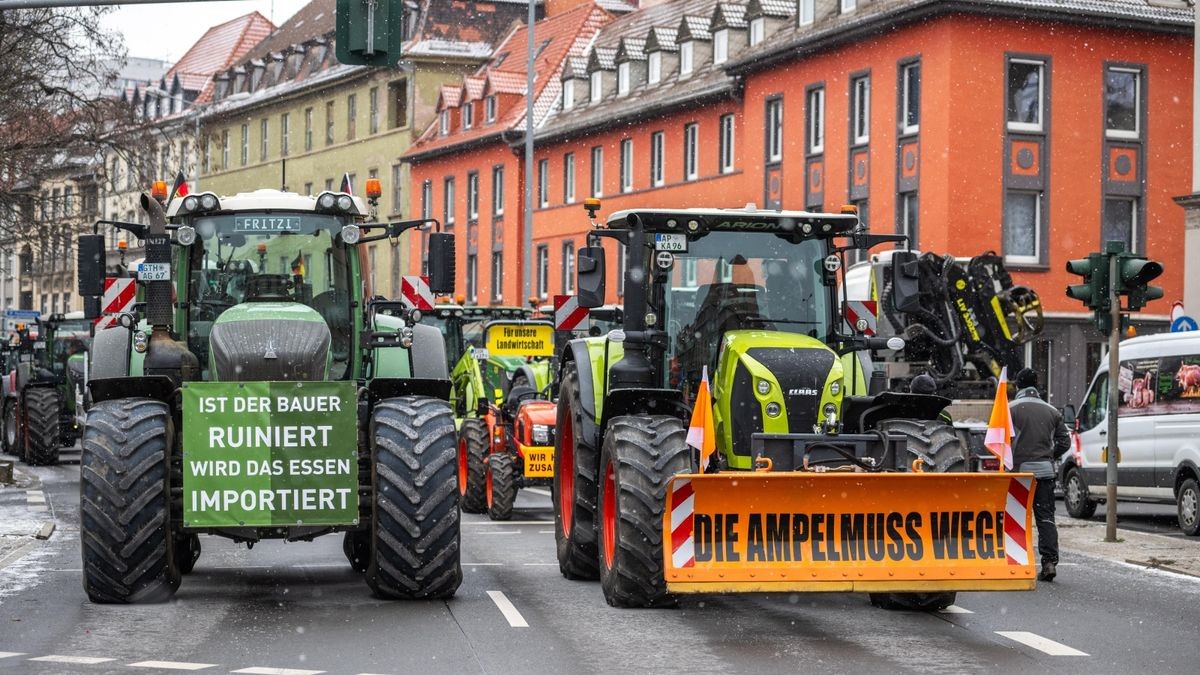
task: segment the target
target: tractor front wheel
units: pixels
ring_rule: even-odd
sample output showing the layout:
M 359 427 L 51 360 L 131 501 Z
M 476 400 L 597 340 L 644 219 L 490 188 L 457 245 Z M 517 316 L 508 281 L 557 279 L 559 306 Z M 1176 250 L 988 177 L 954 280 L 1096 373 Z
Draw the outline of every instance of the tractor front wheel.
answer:
M 486 421 L 478 418 L 471 418 L 463 421 L 457 438 L 458 468 L 458 481 L 462 510 L 467 513 L 483 513 L 487 510 L 486 493 L 486 469 L 484 461 L 489 449 L 489 436 Z
M 668 416 L 622 416 L 612 420 L 601 452 L 599 501 L 600 511 L 600 579 L 606 602 L 615 607 L 656 607 L 674 605 L 674 598 L 667 593 L 663 565 L 663 520 L 669 482 L 672 476 L 692 471 L 692 451 L 686 442 L 686 427 L 680 419 Z
M 167 404 L 140 397 L 99 402 L 91 409 L 84 429 L 81 459 L 81 503 L 80 534 L 83 562 L 83 584 L 88 597 L 96 603 L 142 603 L 167 601 L 179 587 L 180 577 L 169 505 L 170 483 L 169 456 L 173 431 Z
M 26 449 L 25 461 L 31 465 L 56 465 L 59 459 L 60 439 L 60 422 L 59 418 L 62 402 L 58 391 L 49 387 L 28 388 L 24 395 L 24 409 Z
M 511 519 L 513 507 L 517 493 L 516 474 L 513 456 L 504 452 L 492 454 L 488 460 L 487 490 L 488 500 L 488 514 L 491 520 L 504 521 Z
M 442 400 L 419 396 L 404 396 L 384 400 L 377 404 L 372 414 L 370 428 L 374 471 L 371 555 L 366 573 L 367 583 L 378 596 L 391 599 L 436 599 L 452 597 L 462 581 L 460 558 L 460 516 L 454 419 L 449 405 Z
M 582 433 L 584 411 L 580 394 L 578 367 L 573 361 L 564 366 L 556 423 L 556 455 L 552 488 L 552 501 L 556 523 L 555 532 L 557 555 L 561 574 L 568 579 L 595 579 L 599 577 L 596 525 L 597 471 L 599 460 L 592 440 Z

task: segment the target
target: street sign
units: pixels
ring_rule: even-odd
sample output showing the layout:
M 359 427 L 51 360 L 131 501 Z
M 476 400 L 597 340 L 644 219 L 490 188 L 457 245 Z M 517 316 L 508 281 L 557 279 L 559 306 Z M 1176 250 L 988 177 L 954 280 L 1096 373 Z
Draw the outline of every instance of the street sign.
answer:
M 40 312 L 36 310 L 7 309 L 4 314 L 5 318 L 29 321 L 29 322 L 36 321 L 40 316 Z
M 1187 332 L 1200 330 L 1200 326 L 1194 318 L 1186 315 L 1181 315 L 1172 322 L 1171 328 L 1171 332 Z

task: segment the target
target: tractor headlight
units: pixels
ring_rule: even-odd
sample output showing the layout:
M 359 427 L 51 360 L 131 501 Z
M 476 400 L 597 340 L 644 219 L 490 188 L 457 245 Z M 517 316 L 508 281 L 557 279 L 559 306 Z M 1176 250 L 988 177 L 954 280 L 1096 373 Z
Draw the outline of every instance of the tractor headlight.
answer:
M 411 348 L 413 345 L 413 329 L 406 327 L 401 329 L 400 344 L 402 348 L 407 349 Z
M 823 408 L 823 414 L 827 417 L 832 415 L 836 415 L 837 411 L 837 407 L 833 402 L 825 404 Z
M 341 237 L 344 244 L 351 245 L 357 244 L 361 238 L 361 228 L 354 224 L 347 224 L 342 227 L 341 232 Z
M 335 195 L 327 192 L 320 195 L 317 201 L 320 208 L 326 210 L 330 210 L 335 207 L 337 199 Z
M 199 196 L 199 202 L 202 209 L 209 211 L 216 209 L 218 206 L 218 201 L 216 195 L 209 193 Z
M 337 205 L 338 209 L 349 212 L 353 206 L 353 202 L 350 196 L 346 195 L 343 195 L 337 198 Z
M 841 382 L 835 381 L 831 383 L 829 388 L 831 395 L 836 396 L 840 394 L 841 390 Z
M 534 424 L 532 427 L 532 438 L 534 443 L 540 445 L 548 445 L 550 442 L 550 433 L 548 425 L 540 424 Z
M 183 200 L 182 209 L 189 212 L 194 211 L 199 207 L 199 198 L 193 195 L 189 195 Z
M 781 413 L 781 406 L 775 402 L 770 402 L 766 407 L 766 412 L 767 416 L 773 418 L 778 417 Z
M 176 229 L 176 242 L 184 246 L 190 246 L 196 241 L 197 235 L 196 231 L 192 226 L 184 225 Z
M 771 389 L 771 385 L 769 381 L 765 379 L 759 379 L 756 384 L 757 392 L 761 395 L 767 395 Z

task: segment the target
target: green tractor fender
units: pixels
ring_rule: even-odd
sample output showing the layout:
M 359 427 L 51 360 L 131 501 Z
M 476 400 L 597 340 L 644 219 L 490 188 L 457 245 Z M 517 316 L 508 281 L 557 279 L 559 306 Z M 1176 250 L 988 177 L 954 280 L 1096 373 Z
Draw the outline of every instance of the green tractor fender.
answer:
M 462 355 L 455 365 L 451 374 L 453 397 L 452 406 L 457 416 L 465 417 L 474 416 L 478 408 L 480 399 L 484 393 L 483 379 L 478 360 L 474 356 L 469 348 Z

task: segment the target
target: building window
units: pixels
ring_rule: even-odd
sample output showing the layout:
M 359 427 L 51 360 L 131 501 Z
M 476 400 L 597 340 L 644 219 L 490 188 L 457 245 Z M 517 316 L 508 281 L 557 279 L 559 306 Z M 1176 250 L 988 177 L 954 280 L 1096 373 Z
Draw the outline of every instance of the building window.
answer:
M 432 209 L 433 189 L 431 180 L 425 180 L 422 185 L 421 202 L 421 217 L 425 219 L 432 219 Z
M 494 94 L 485 98 L 485 111 L 486 121 L 488 124 L 495 122 L 497 114 L 497 100 Z
M 597 70 L 590 74 L 590 90 L 589 95 L 591 103 L 596 103 L 600 101 L 602 97 L 602 71 Z
M 602 196 L 603 179 L 603 149 L 600 145 L 592 148 L 591 153 L 591 172 L 590 193 L 592 197 L 598 197 Z
M 548 159 L 542 159 L 538 161 L 537 176 L 538 181 L 537 186 L 537 197 L 539 208 L 545 208 L 548 206 L 549 198 L 548 173 L 549 175 L 549 163 Z
M 446 136 L 449 131 L 449 110 L 443 109 L 439 114 L 439 135 Z
M 576 187 L 575 158 L 574 153 L 566 153 L 564 156 L 564 203 L 569 204 L 574 203 L 576 194 L 575 191 Z
M 628 94 L 630 90 L 630 62 L 624 62 L 619 64 L 617 73 L 618 77 L 618 96 L 624 96 Z
M 313 193 L 313 182 L 305 182 L 303 188 L 303 192 L 302 194 L 311 196 Z
M 569 110 L 573 108 L 575 96 L 574 87 L 575 81 L 572 79 L 563 80 L 562 87 L 562 106 L 563 110 Z
M 248 124 L 243 123 L 241 126 L 240 159 L 240 165 L 245 167 L 248 163 L 249 151 L 249 135 Z
M 1041 212 L 1042 192 L 1008 190 L 1005 195 L 1004 212 L 1003 250 L 1006 261 L 1018 264 L 1036 264 L 1041 262 L 1041 240 L 1042 222 Z
M 260 120 L 260 161 L 267 161 L 269 154 L 269 120 L 265 118 Z
M 281 113 L 281 156 L 287 157 L 289 153 L 290 135 L 290 113 Z
M 491 298 L 493 302 L 500 302 L 503 297 L 502 289 L 503 277 L 503 255 L 501 251 L 494 251 L 491 258 L 492 270 L 492 276 L 491 281 L 492 291 Z
M 694 52 L 693 50 L 694 44 L 690 41 L 680 44 L 680 72 L 681 76 L 689 75 L 693 70 L 693 58 Z
M 842 13 L 848 13 L 854 11 L 856 7 L 856 0 L 840 0 L 840 7 Z
M 918 215 L 919 204 L 916 192 L 902 193 L 899 198 L 899 210 L 898 215 L 899 233 L 908 237 L 908 247 L 912 249 L 919 249 L 919 225 Z
M 325 181 L 324 191 L 333 191 L 333 179 L 328 177 Z
M 493 168 L 492 181 L 492 199 L 493 215 L 499 216 L 504 213 L 504 166 L 497 166 Z
M 444 214 L 443 223 L 447 225 L 452 225 L 455 219 L 454 204 L 455 194 L 454 177 L 446 177 L 444 180 Z
M 814 23 L 815 11 L 815 0 L 800 0 L 799 4 L 798 19 L 799 26 L 808 25 Z
M 222 155 L 221 164 L 221 168 L 228 169 L 230 165 L 229 156 L 229 133 L 228 129 L 223 129 L 221 135 L 221 144 L 222 148 L 221 151 Z
M 734 114 L 722 115 L 720 120 L 719 157 L 719 169 L 721 173 L 731 173 L 734 169 Z
M 728 29 L 722 29 L 717 31 L 713 35 L 713 61 L 714 65 L 724 63 L 728 58 L 728 42 L 729 34 Z
M 478 219 L 478 206 L 479 186 L 478 175 L 475 171 L 467 173 L 467 192 L 466 196 L 467 208 L 467 216 L 469 221 L 473 221 Z
M 536 290 L 539 298 L 544 299 L 548 298 L 549 251 L 547 245 L 539 245 L 537 248 L 536 258 L 537 264 L 537 286 Z
M 396 214 L 401 214 L 404 210 L 403 195 L 402 164 L 394 164 L 391 168 L 392 209 L 391 213 Z
M 1105 74 L 1105 113 L 1106 135 L 1110 138 L 1124 138 L 1135 139 L 1140 136 L 1140 114 L 1142 93 L 1141 80 L 1141 71 L 1133 68 L 1107 67 Z
M 661 79 L 662 56 L 661 52 L 656 51 L 648 55 L 647 68 L 647 76 L 648 84 L 657 84 Z
M 749 42 L 750 46 L 754 46 L 762 42 L 765 37 L 765 17 L 758 17 L 750 21 L 749 28 Z
M 356 94 L 349 94 L 347 100 L 347 131 L 346 136 L 347 140 L 353 140 L 356 138 L 357 118 L 357 99 Z
M 870 77 L 865 75 L 852 80 L 851 89 L 851 103 L 852 141 L 853 145 L 862 145 L 869 142 L 870 130 Z
M 1044 63 L 1040 61 L 1017 59 L 1010 59 L 1008 63 L 1007 83 L 1008 87 L 1007 123 L 1009 130 L 1039 132 L 1043 131 L 1044 87 Z
M 698 125 L 694 123 L 684 125 L 684 176 L 685 180 L 695 180 L 698 176 Z
M 474 106 L 473 102 L 464 103 L 463 110 L 463 129 L 471 129 L 473 126 L 473 114 Z
M 1138 235 L 1138 202 L 1137 198 L 1113 197 L 1106 197 L 1104 201 L 1103 226 L 1102 241 L 1121 241 L 1127 245 L 1127 250 L 1138 253 L 1142 247 Z
M 920 101 L 920 62 L 904 64 L 901 68 L 901 76 L 900 80 L 901 92 L 901 117 L 902 133 L 907 134 L 917 133 L 919 129 Z
M 325 106 L 326 122 L 325 145 L 328 146 L 333 144 L 335 140 L 334 129 L 335 120 L 334 122 L 335 101 L 327 101 Z
M 824 140 L 825 102 L 825 91 L 823 87 L 816 87 L 808 91 L 808 154 L 819 154 L 823 152 Z
M 664 185 L 664 137 L 663 132 L 654 132 L 651 136 L 651 182 L 654 187 L 658 187 Z
M 304 116 L 304 122 L 305 126 L 304 135 L 304 148 L 306 152 L 311 151 L 313 147 L 313 110 L 311 107 L 305 109 Z
M 379 130 L 379 106 L 378 87 L 373 87 L 369 89 L 369 134 L 376 134 Z
M 562 291 L 564 295 L 575 294 L 575 251 L 573 242 L 565 242 L 562 247 L 563 263 Z
M 633 188 L 633 143 L 631 139 L 625 139 L 621 141 L 620 152 L 620 179 L 622 192 L 630 192 Z
M 766 153 L 768 162 L 777 162 L 782 160 L 782 136 L 783 132 L 782 119 L 782 98 L 774 98 L 766 101 L 766 112 L 765 116 L 766 126 Z
M 389 99 L 391 107 L 390 123 L 391 129 L 400 128 L 408 126 L 407 85 L 406 80 L 402 79 L 388 84 L 389 94 Z
M 470 252 L 467 256 L 466 291 L 467 301 L 472 304 L 476 304 L 478 300 L 477 289 L 477 255 Z

